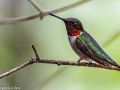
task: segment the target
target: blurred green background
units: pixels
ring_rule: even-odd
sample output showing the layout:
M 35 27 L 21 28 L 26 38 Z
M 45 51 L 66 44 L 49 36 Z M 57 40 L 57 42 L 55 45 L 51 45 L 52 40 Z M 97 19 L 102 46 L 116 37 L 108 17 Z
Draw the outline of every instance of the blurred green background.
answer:
M 58 60 L 69 60 L 74 61 L 80 58 L 74 53 L 69 44 L 68 40 L 65 26 L 63 22 L 51 16 L 48 16 L 41 20 L 38 18 L 33 20 L 16 24 L 10 25 L 1 25 L 0 28 L 0 73 L 4 72 L 24 62 L 31 57 L 35 55 L 34 54 L 31 48 L 31 44 L 35 45 L 41 58 L 53 59 Z M 120 90 L 120 72 L 102 69 L 92 68 L 80 67 L 76 67 L 62 66 L 58 67 L 57 65 L 39 64 L 35 64 L 18 71 L 11 75 L 0 80 L 0 87 L 7 86 L 16 86 L 21 88 L 21 90 Z M 92 0 L 77 7 L 55 14 L 64 17 L 73 17 L 78 18 L 82 22 L 84 27 L 86 31 L 90 33 L 113 59 L 120 64 L 120 7 L 120 0 Z M 37 12 L 31 4 L 26 0 L 0 0 L 0 20 L 10 17 L 16 17 L 30 15 Z M 78 0 L 36 0 L 37 4 L 39 5 L 41 9 L 47 11 L 62 7 L 80 1 Z

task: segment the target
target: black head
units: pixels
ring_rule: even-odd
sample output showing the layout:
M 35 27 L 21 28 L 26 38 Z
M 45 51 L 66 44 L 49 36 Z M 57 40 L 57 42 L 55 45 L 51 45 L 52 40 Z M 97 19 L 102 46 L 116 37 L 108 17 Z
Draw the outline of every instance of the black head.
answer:
M 69 35 L 69 31 L 70 33 L 73 32 L 80 31 L 78 32 L 84 31 L 83 27 L 81 23 L 78 19 L 74 18 L 62 18 L 55 15 L 51 13 L 48 14 L 50 15 L 60 19 L 65 22 L 65 24 Z
M 78 19 L 74 18 L 66 18 L 65 23 L 67 28 L 70 29 L 74 29 L 82 31 L 84 31 L 83 27 L 81 23 Z

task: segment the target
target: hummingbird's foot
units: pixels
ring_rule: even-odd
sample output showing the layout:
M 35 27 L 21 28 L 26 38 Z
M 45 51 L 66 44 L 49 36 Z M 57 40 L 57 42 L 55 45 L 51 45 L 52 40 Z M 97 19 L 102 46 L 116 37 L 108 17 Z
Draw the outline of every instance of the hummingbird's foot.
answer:
M 90 61 L 88 62 L 91 67 L 93 63 L 92 62 L 92 61 Z
M 76 62 L 80 62 L 87 57 L 84 56 L 84 55 L 81 55 L 80 59 Z
M 80 62 L 82 60 L 80 59 L 76 62 Z
M 80 63 L 83 59 L 83 57 L 82 57 L 77 61 L 80 65 Z
M 81 63 L 79 62 L 82 61 L 82 58 L 80 58 L 77 62 Z

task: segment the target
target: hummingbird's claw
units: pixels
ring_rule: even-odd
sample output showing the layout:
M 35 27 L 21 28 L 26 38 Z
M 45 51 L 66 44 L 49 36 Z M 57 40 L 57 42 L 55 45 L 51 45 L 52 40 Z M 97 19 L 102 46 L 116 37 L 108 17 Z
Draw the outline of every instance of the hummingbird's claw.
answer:
M 76 62 L 80 62 L 82 60 L 80 59 Z
M 79 60 L 76 62 L 80 62 L 79 63 L 83 60 L 84 57 L 81 56 Z
M 91 67 L 92 63 L 93 64 L 92 60 L 87 59 L 87 58 L 82 57 L 77 61 L 80 65 L 80 63 L 84 58 L 86 62 L 87 61 Z
M 93 62 L 92 64 L 92 61 L 89 61 L 89 65 L 92 66 Z
M 83 57 L 82 57 L 77 61 L 80 65 L 80 63 L 83 59 Z

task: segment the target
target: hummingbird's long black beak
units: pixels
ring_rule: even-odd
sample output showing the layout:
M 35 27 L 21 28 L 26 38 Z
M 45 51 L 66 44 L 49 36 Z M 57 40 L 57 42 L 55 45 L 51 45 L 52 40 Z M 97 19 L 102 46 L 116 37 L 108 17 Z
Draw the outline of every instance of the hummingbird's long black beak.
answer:
M 51 13 L 48 14 L 50 15 L 60 19 L 65 22 L 65 19 L 55 15 Z

